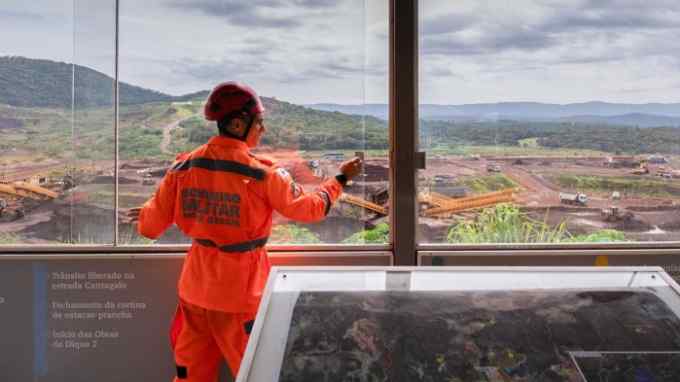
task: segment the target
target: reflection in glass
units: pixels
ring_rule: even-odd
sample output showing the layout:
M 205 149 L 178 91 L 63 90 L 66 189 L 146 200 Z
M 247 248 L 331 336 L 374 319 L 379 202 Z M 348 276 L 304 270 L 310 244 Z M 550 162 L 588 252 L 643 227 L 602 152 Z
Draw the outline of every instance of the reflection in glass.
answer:
M 75 1 L 74 64 L 74 94 L 72 139 L 73 155 L 72 164 L 67 174 L 75 185 L 69 190 L 71 225 L 71 235 L 69 242 L 75 244 L 96 244 L 113 243 L 114 230 L 115 184 L 114 161 L 115 157 L 114 132 L 114 73 L 115 53 L 114 49 L 115 27 L 115 2 L 111 0 L 94 2 Z
M 10 38 L 5 40 L 0 48 L 0 216 L 0 244 L 85 243 L 111 243 L 113 239 L 113 179 L 111 175 L 113 163 L 113 61 L 114 14 L 113 1 L 94 2 L 51 0 L 43 1 L 3 3 L 0 22 Z
M 387 1 L 350 0 L 335 2 L 301 2 L 275 1 L 256 3 L 246 8 L 229 8 L 225 2 L 124 2 L 121 9 L 120 168 L 119 201 L 121 209 L 139 206 L 151 196 L 178 153 L 193 150 L 217 133 L 216 125 L 203 119 L 203 104 L 210 89 L 220 82 L 235 80 L 251 85 L 264 99 L 267 132 L 255 154 L 268 156 L 290 172 L 296 182 L 310 192 L 326 178 L 335 176 L 341 162 L 361 151 L 367 160 L 365 176 L 356 179 L 322 223 L 300 224 L 275 215 L 271 244 L 386 243 L 388 230 L 386 206 L 388 202 L 386 97 L 387 85 Z M 148 244 L 153 243 L 138 236 L 133 226 L 121 223 L 119 240 L 123 244 Z M 156 243 L 185 243 L 189 240 L 172 227 Z M 374 118 L 374 108 L 381 114 Z M 375 107 L 367 102 L 380 102 Z

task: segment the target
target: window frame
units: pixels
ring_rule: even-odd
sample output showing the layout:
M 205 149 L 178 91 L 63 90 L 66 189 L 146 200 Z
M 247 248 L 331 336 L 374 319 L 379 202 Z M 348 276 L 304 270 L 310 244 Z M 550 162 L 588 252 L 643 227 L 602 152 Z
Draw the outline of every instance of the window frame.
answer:
M 344 252 L 351 258 L 360 259 L 360 254 L 392 253 L 392 264 L 400 266 L 421 264 L 421 256 L 437 255 L 450 256 L 524 256 L 546 256 L 584 254 L 617 255 L 680 254 L 680 241 L 658 242 L 549 244 L 536 243 L 516 244 L 452 244 L 418 243 L 417 238 L 418 215 L 416 199 L 417 187 L 418 137 L 419 33 L 419 0 L 389 0 L 389 56 L 388 71 L 389 91 L 388 108 L 390 181 L 390 243 L 375 245 L 371 244 L 359 245 L 332 244 L 312 245 L 271 245 L 267 247 L 272 256 L 290 256 L 295 253 L 304 256 L 322 255 L 341 256 Z M 114 240 L 112 244 L 90 245 L 0 245 L 0 256 L 58 255 L 87 258 L 92 255 L 128 256 L 147 255 L 162 256 L 182 253 L 188 251 L 189 245 L 124 245 L 119 243 L 119 182 L 119 20 L 120 0 L 113 0 L 115 4 L 114 50 L 115 62 L 114 106 L 115 162 Z

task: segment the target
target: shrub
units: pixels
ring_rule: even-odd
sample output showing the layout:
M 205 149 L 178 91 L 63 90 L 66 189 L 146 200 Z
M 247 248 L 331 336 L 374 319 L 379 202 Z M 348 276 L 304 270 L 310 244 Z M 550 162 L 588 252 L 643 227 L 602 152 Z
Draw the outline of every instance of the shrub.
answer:
M 272 229 L 271 240 L 273 243 L 290 244 L 288 243 L 301 244 L 316 244 L 321 242 L 318 236 L 309 230 L 309 229 L 292 224 L 288 224 L 286 225 L 280 225 L 276 226 Z
M 348 244 L 383 244 L 389 242 L 389 225 L 386 223 L 381 223 L 377 225 L 376 224 L 375 228 L 358 232 L 352 235 L 343 241 L 343 243 Z
M 473 221 L 462 222 L 450 228 L 446 240 L 451 243 L 479 244 L 490 243 L 560 243 L 625 241 L 624 233 L 614 230 L 603 230 L 590 234 L 573 236 L 566 230 L 566 220 L 556 226 L 552 227 L 545 222 L 533 219 L 520 211 L 518 207 L 511 204 L 499 204 L 492 208 L 487 208 Z

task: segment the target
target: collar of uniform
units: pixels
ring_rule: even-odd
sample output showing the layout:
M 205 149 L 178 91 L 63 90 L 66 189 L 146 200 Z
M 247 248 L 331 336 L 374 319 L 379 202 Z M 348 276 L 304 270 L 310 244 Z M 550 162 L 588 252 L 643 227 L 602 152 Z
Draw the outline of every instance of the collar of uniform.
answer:
M 232 138 L 218 135 L 210 138 L 207 145 L 215 145 L 232 148 L 240 149 L 246 151 L 250 151 L 246 143 L 242 141 Z

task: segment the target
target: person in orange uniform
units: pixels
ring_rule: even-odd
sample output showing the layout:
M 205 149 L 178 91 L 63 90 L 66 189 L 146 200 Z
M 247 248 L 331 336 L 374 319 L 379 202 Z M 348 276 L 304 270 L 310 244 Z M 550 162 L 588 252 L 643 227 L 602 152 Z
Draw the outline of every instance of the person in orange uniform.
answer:
M 263 104 L 253 89 L 240 83 L 226 82 L 215 87 L 206 100 L 204 112 L 206 120 L 217 122 L 219 134 L 190 153 L 180 155 L 166 174 L 156 193 L 137 211 L 132 212 L 133 219 L 138 218 L 138 231 L 142 236 L 156 239 L 174 222 L 193 242 L 184 262 L 178 286 L 180 301 L 171 331 L 177 372 L 176 381 L 216 381 L 221 356 L 225 358 L 233 375 L 237 374 L 270 268 L 265 245 L 271 232 L 273 210 L 288 218 L 302 222 L 314 222 L 324 219 L 332 205 L 340 197 L 344 184 L 360 172 L 362 164 L 358 157 L 343 163 L 337 176 L 325 181 L 313 192 L 307 193 L 294 181 L 286 170 L 278 167 L 271 161 L 252 154 L 249 150 L 257 146 L 265 130 Z

